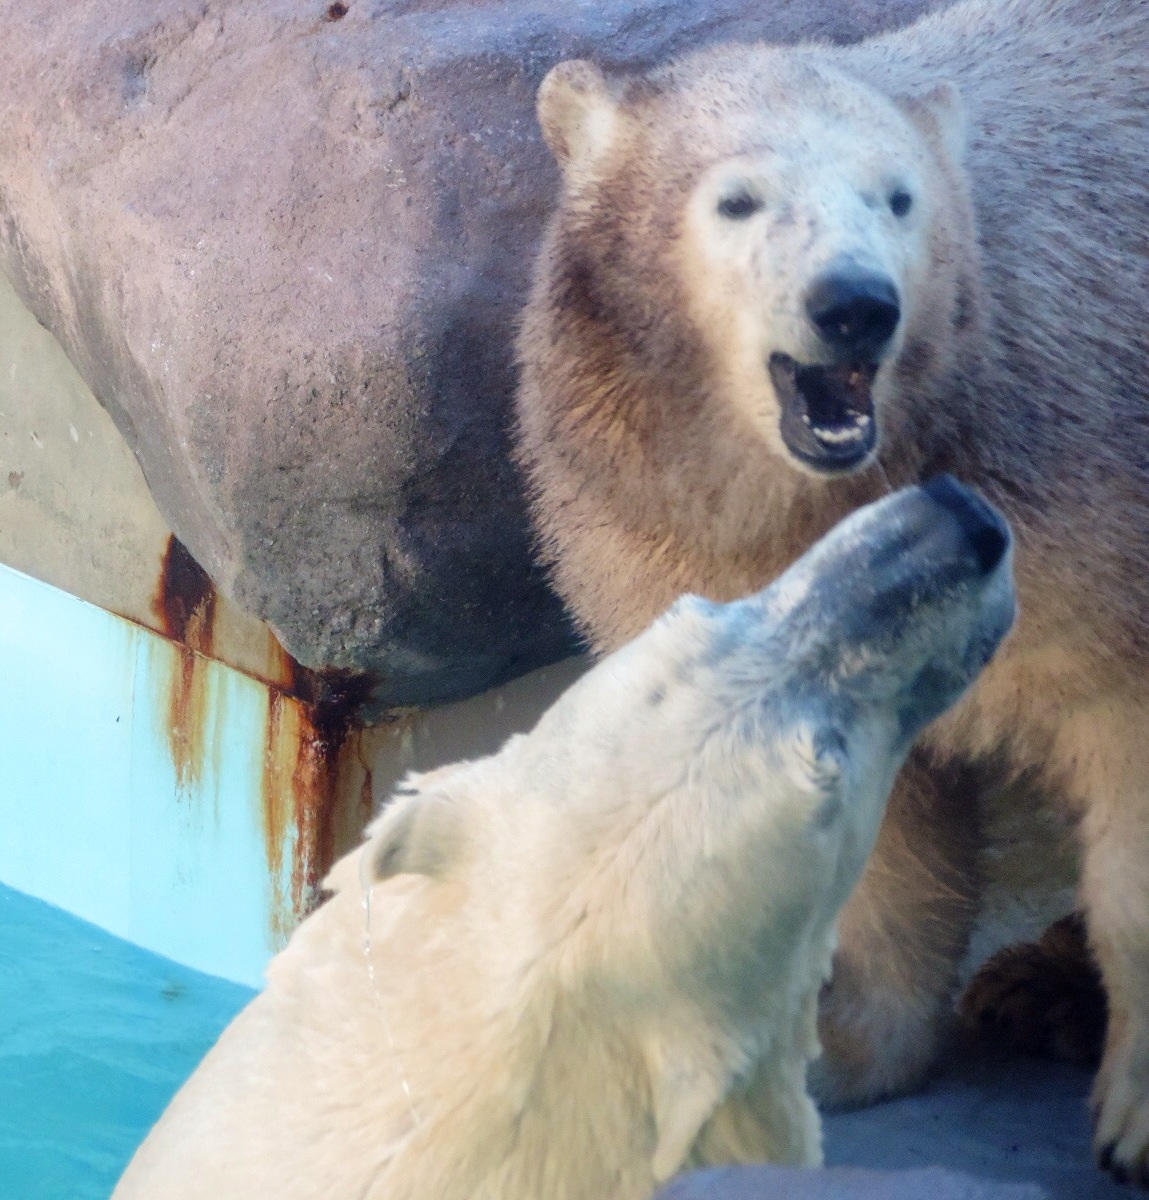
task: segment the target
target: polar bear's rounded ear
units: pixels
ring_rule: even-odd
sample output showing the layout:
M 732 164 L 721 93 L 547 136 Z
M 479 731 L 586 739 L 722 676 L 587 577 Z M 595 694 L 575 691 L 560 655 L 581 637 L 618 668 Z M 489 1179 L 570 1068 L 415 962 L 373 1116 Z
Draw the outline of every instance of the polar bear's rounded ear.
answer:
M 925 93 L 900 97 L 899 103 L 910 118 L 926 135 L 933 142 L 939 145 L 948 158 L 959 166 L 966 156 L 967 128 L 965 108 L 958 90 L 951 82 L 942 82 Z
M 462 840 L 462 814 L 460 808 L 444 791 L 438 789 L 398 795 L 368 830 L 362 865 L 362 879 L 369 885 L 403 874 L 421 874 L 436 878 L 441 877 L 458 856 Z
M 562 169 L 588 161 L 600 154 L 612 141 L 617 112 L 617 101 L 603 72 L 588 60 L 569 60 L 558 64 L 550 70 L 540 85 L 537 98 L 537 114 L 544 139 Z

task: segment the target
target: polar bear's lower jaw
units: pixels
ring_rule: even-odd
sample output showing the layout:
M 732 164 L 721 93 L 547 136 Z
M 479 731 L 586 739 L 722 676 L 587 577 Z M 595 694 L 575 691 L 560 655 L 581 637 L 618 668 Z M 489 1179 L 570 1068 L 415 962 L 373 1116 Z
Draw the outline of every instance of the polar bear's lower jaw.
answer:
M 830 366 L 801 364 L 783 353 L 770 355 L 769 370 L 781 411 L 780 432 L 787 449 L 802 463 L 823 473 L 837 473 L 851 470 L 862 464 L 875 448 L 877 431 L 871 387 L 878 368 L 873 363 L 852 363 Z

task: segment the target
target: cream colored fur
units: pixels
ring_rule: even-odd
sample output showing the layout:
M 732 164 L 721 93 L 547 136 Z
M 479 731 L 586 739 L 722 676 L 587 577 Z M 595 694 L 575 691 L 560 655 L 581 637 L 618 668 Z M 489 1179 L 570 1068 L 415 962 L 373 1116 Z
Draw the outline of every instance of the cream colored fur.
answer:
M 563 171 L 562 194 L 543 246 L 520 338 L 519 453 L 530 482 L 539 540 L 556 584 L 597 650 L 615 647 L 683 590 L 724 600 L 762 586 L 845 512 L 894 486 L 945 469 L 979 487 L 1009 515 L 1017 534 L 1022 619 L 1017 636 L 960 711 L 937 727 L 895 787 L 872 867 L 842 918 L 840 951 L 822 1011 L 821 1095 L 840 1102 L 861 1102 L 919 1082 L 937 1051 L 979 896 L 977 793 L 1022 776 L 1082 818 L 1082 901 L 1115 1016 L 1096 1094 L 1098 1151 L 1121 1171 L 1149 1178 L 1149 612 L 1149 260 L 1149 5 L 1128 0 L 969 0 L 901 32 L 849 48 L 716 47 L 640 76 L 605 76 L 587 63 L 559 65 L 540 89 L 539 120 Z M 778 434 L 778 405 L 764 360 L 773 352 L 817 357 L 800 305 L 809 282 L 842 252 L 895 278 L 904 303 L 901 323 L 873 387 L 880 435 L 875 457 L 854 474 L 820 478 L 788 453 Z M 749 221 L 722 224 L 714 201 L 732 181 L 757 191 L 765 206 Z M 915 205 L 900 223 L 879 203 L 894 185 L 910 190 Z M 1032 789 L 1005 793 L 1033 803 Z
M 326 881 L 334 895 L 299 928 L 269 969 L 267 987 L 232 1023 L 141 1147 L 114 1195 L 121 1200 L 640 1200 L 686 1164 L 760 1160 L 812 1165 L 821 1161 L 820 1124 L 805 1087 L 806 1065 L 817 1052 L 816 995 L 830 968 L 835 920 L 871 849 L 891 781 L 922 721 L 957 698 L 1009 626 L 1013 604 L 1008 558 L 983 578 L 952 521 L 914 489 L 855 516 L 767 593 L 725 607 L 690 598 L 573 686 L 526 736 L 513 737 L 496 756 L 413 778 Z

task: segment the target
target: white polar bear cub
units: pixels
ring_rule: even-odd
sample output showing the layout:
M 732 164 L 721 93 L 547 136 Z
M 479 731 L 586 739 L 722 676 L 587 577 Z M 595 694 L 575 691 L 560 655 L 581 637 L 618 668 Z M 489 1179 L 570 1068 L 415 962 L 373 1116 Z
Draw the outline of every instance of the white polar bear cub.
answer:
M 858 879 L 874 841 L 892 779 L 918 730 L 955 701 L 989 658 L 1014 618 L 1009 533 L 999 516 L 945 477 L 896 494 L 849 517 L 765 592 L 725 606 L 690 597 L 575 684 L 526 736 L 513 737 L 497 755 L 414 778 L 328 878 L 335 895 L 303 923 L 269 969 L 267 987 L 228 1028 L 136 1154 L 114 1196 L 128 1200 L 638 1200 L 685 1165 L 751 1160 L 819 1164 L 820 1120 L 804 1088 L 807 1062 L 818 1053 L 814 1004 L 830 964 L 836 915 Z

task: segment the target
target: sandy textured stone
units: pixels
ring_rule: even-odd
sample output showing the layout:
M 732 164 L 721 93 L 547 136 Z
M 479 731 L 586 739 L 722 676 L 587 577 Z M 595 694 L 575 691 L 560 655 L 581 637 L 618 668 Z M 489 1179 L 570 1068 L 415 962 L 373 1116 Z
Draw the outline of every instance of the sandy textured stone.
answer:
M 334 3 L 48 0 L 38 6 L 1 0 L 6 69 L 0 74 L 0 264 L 39 319 L 53 331 L 136 453 L 164 518 L 225 593 L 274 626 L 285 646 L 306 665 L 372 672 L 384 701 L 409 704 L 465 695 L 563 653 L 570 643 L 558 606 L 531 565 L 519 485 L 506 456 L 512 325 L 556 176 L 533 122 L 533 93 L 544 71 L 558 59 L 585 54 L 613 64 L 646 63 L 716 38 L 827 36 L 841 40 L 902 22 L 930 5 L 928 0 L 614 0 L 565 6 L 510 0 L 338 0 Z

